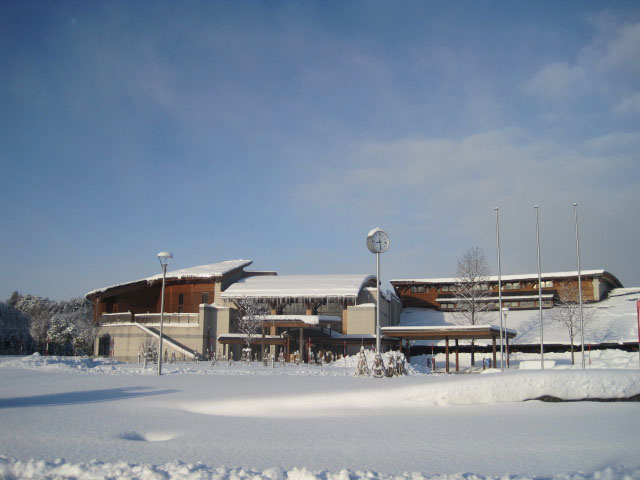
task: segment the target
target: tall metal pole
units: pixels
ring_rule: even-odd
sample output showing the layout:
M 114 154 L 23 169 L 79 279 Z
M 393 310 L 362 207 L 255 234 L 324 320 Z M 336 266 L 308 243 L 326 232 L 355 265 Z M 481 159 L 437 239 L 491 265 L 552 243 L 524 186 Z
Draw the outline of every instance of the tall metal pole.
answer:
M 161 296 L 161 314 L 160 321 L 159 344 L 158 371 L 158 375 L 162 375 L 162 354 L 163 332 L 163 321 L 164 307 L 165 285 L 165 280 L 166 276 L 167 264 L 162 263 L 162 267 L 163 273 L 163 278 Z
M 539 306 L 540 335 L 540 353 L 541 369 L 544 370 L 544 353 L 543 330 L 542 296 L 541 275 L 540 243 L 539 234 L 539 214 L 538 205 L 535 205 L 536 221 L 536 230 L 537 252 L 538 281 L 538 292 L 539 296 L 538 300 Z
M 583 306 L 582 297 L 581 271 L 580 260 L 579 235 L 578 219 L 577 208 L 578 203 L 573 203 L 574 209 L 576 240 L 577 265 L 578 273 L 578 286 L 579 308 L 581 339 L 582 365 L 582 369 L 585 369 L 585 359 L 584 336 Z
M 497 249 L 498 275 L 499 304 L 500 324 L 500 347 L 501 367 L 501 371 L 504 371 L 503 332 L 503 323 L 502 300 L 502 296 L 501 292 L 502 288 L 501 275 L 501 267 L 500 246 L 499 223 L 499 208 L 495 207 L 494 209 L 496 213 L 496 227 Z
M 376 353 L 381 353 L 380 324 L 380 253 L 376 253 L 376 261 L 377 281 L 376 285 L 377 291 L 376 302 L 377 300 L 376 311 Z

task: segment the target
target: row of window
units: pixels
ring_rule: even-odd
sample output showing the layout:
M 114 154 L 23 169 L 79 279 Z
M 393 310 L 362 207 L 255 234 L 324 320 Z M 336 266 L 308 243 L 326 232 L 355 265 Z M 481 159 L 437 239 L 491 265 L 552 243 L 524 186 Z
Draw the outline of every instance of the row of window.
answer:
M 507 282 L 502 284 L 502 290 L 518 290 L 523 288 L 521 282 Z M 414 285 L 410 287 L 411 293 L 426 293 L 426 286 L 422 285 Z M 442 292 L 456 292 L 456 284 L 451 285 L 442 285 L 439 290 Z M 485 283 L 476 285 L 478 290 L 491 290 L 492 288 L 491 284 Z M 549 288 L 553 287 L 553 280 L 541 281 L 542 288 Z M 533 286 L 536 290 L 538 287 L 537 281 Z
M 538 301 L 512 301 L 510 302 L 506 301 L 502 303 L 503 308 L 534 308 L 538 306 Z M 452 310 L 456 309 L 457 304 L 453 303 L 441 303 L 439 307 L 443 310 Z M 498 310 L 499 308 L 499 302 L 487 304 L 489 309 Z M 543 301 L 542 305 L 544 308 L 548 308 L 552 307 L 552 301 Z

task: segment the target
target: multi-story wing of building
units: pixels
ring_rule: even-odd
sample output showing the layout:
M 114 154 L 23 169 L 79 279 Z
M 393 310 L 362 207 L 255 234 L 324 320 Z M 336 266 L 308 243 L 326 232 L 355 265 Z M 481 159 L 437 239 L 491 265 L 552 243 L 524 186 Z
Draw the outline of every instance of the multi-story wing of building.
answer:
M 244 339 L 235 326 L 238 299 L 248 299 L 266 307 L 268 314 L 261 315 L 262 327 L 251 346 L 257 351 L 266 344 L 273 353 L 281 347 L 288 361 L 291 353 L 299 351 L 306 355 L 310 343 L 315 350 L 322 349 L 340 353 L 375 343 L 376 303 L 376 280 L 374 275 L 278 275 L 274 272 L 246 271 L 252 260 L 232 260 L 213 264 L 193 267 L 167 273 L 163 325 L 163 340 L 167 356 L 205 357 L 214 353 L 226 356 L 231 351 L 237 359 Z M 94 303 L 95 322 L 99 327 L 95 348 L 96 355 L 107 355 L 133 362 L 159 338 L 162 274 L 94 290 L 85 296 Z M 381 295 L 380 326 L 394 326 L 400 321 L 400 300 L 393 295 Z
M 455 311 L 460 303 L 466 300 L 459 296 L 460 279 L 455 278 L 423 278 L 419 279 L 397 279 L 391 281 L 397 295 L 402 301 L 403 307 L 423 307 L 446 311 Z M 539 302 L 538 274 L 519 274 L 515 275 L 503 275 L 501 279 L 503 307 L 515 310 L 538 309 Z M 578 271 L 545 273 L 541 274 L 542 308 L 552 308 L 558 300 L 578 301 Z M 622 288 L 621 282 L 612 274 L 604 270 L 587 270 L 581 272 L 581 279 L 583 300 L 587 302 L 601 301 L 612 288 Z M 491 276 L 481 279 L 477 286 L 476 300 L 486 304 L 487 309 L 498 310 L 499 301 L 498 276 Z

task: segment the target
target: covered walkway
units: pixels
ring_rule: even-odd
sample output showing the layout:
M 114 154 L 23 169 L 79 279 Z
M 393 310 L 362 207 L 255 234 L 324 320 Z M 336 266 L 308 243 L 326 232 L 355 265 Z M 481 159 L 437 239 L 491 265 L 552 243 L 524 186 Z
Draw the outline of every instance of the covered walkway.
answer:
M 500 335 L 500 327 L 492 325 L 466 325 L 462 326 L 453 325 L 449 326 L 400 326 L 382 327 L 381 331 L 385 336 L 397 338 L 401 345 L 403 340 L 430 340 L 434 341 L 445 340 L 446 372 L 449 373 L 450 369 L 450 340 L 453 339 L 455 343 L 456 367 L 456 371 L 459 371 L 459 340 L 471 340 L 488 339 L 492 340 L 492 365 L 495 369 L 497 364 L 496 357 L 496 342 Z M 509 344 L 509 339 L 514 338 L 517 334 L 516 330 L 508 329 L 503 329 L 503 335 L 506 341 L 507 351 Z

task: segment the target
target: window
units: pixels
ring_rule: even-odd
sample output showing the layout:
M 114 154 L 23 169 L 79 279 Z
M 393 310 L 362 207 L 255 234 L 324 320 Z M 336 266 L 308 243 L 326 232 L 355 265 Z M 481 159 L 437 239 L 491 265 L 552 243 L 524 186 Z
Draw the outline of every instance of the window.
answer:
M 503 289 L 509 290 L 520 289 L 521 287 L 520 282 L 508 282 L 504 284 L 503 285 Z
M 442 285 L 441 290 L 441 291 L 445 292 L 452 291 L 450 285 Z
M 411 293 L 425 293 L 425 286 L 423 285 L 420 285 L 416 286 L 411 286 Z
M 203 292 L 202 295 L 202 299 L 201 303 L 206 304 L 208 303 L 208 299 L 209 293 L 207 292 Z
M 179 294 L 178 297 L 178 307 L 177 312 L 179 313 L 183 313 L 184 309 L 184 294 Z

